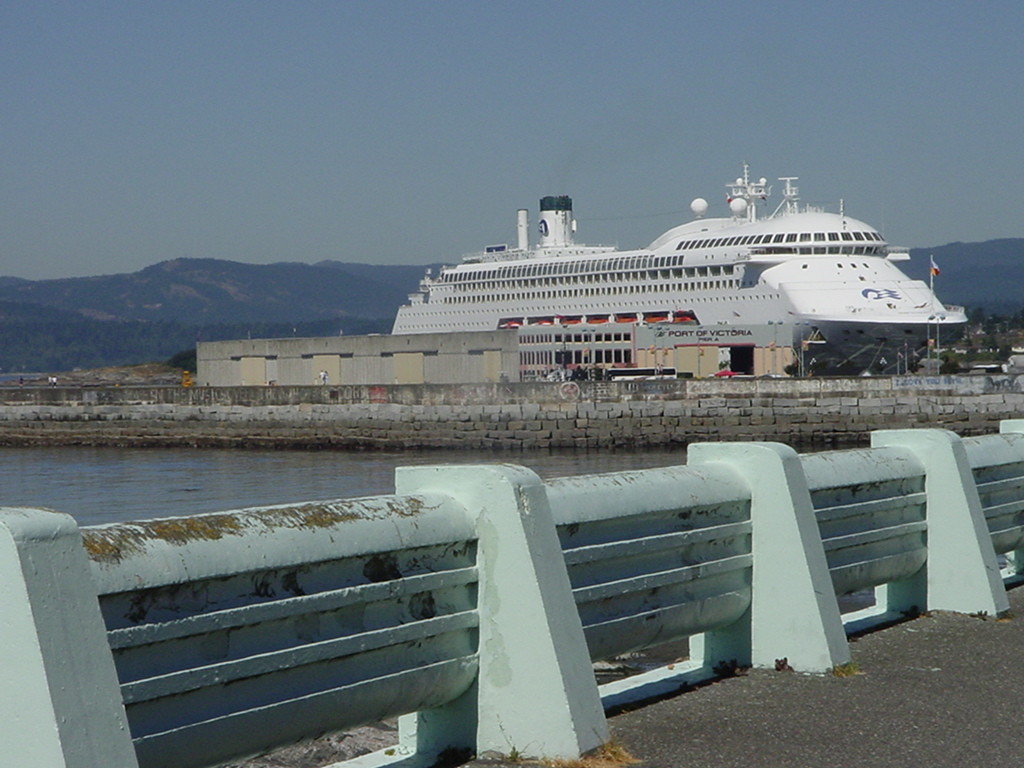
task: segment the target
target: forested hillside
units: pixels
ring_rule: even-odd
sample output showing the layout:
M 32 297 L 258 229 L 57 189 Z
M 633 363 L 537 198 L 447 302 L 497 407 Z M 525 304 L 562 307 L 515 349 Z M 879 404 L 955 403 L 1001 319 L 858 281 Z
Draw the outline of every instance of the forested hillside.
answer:
M 181 259 L 158 264 L 131 274 L 35 281 L 0 277 L 0 373 L 73 369 L 161 360 L 202 340 L 375 333 L 389 331 L 396 311 L 423 274 L 425 266 L 376 266 L 338 263 L 253 265 L 209 259 Z
M 425 267 L 394 267 L 322 262 L 316 265 L 293 263 L 258 265 L 211 259 L 178 259 L 153 265 L 136 273 L 34 281 L 0 278 L 0 302 L 37 305 L 72 312 L 82 317 L 104 320 L 170 320 L 189 324 L 250 322 L 294 322 L 306 320 L 353 317 L 374 319 L 391 318 L 422 275 Z

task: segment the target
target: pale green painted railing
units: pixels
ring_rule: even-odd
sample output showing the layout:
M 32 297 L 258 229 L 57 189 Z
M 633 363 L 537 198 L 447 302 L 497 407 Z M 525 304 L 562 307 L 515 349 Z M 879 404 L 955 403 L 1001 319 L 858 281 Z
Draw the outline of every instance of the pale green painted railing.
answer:
M 783 657 L 796 669 L 819 673 L 849 660 L 848 630 L 933 609 L 998 614 L 1008 607 L 1002 578 L 1018 579 L 1024 557 L 1024 422 L 1004 422 L 1001 434 L 964 440 L 942 430 L 876 431 L 871 448 L 803 456 L 779 443 L 691 445 L 688 466 L 542 481 L 529 470 L 509 465 L 408 468 L 397 470 L 395 495 L 305 503 L 190 517 L 78 529 L 70 517 L 42 510 L 0 509 L 0 687 L 0 741 L 11 764 L 85 767 L 207 766 L 386 717 L 400 717 L 400 744 L 360 763 L 422 764 L 442 754 L 494 752 L 574 758 L 608 739 L 602 706 L 648 695 L 727 665 L 770 666 Z M 597 688 L 590 662 L 689 638 L 691 661 Z M 837 596 L 875 588 L 875 607 L 844 617 Z M 1000 575 L 996 554 L 1006 555 L 1008 568 Z

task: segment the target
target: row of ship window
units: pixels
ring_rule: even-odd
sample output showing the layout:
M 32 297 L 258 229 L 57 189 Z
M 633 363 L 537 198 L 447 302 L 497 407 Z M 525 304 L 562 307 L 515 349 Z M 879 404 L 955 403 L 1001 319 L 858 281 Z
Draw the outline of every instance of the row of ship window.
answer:
M 442 299 L 444 304 L 486 303 L 521 300 L 568 298 L 590 296 L 606 296 L 608 291 L 597 288 L 568 288 L 555 291 L 523 291 L 518 293 L 457 296 L 447 296 Z M 660 285 L 645 284 L 625 286 L 617 292 L 621 294 L 672 291 L 679 292 L 702 291 L 718 289 L 739 289 L 740 279 L 730 279 L 728 280 L 712 280 Z
M 734 274 L 734 265 L 713 265 L 707 266 L 666 269 L 637 269 L 607 274 L 587 274 L 577 276 L 578 282 L 599 283 L 638 281 L 646 284 L 650 281 L 703 277 L 714 277 Z M 499 281 L 492 277 L 485 280 L 479 280 L 459 282 L 453 286 L 455 290 L 466 292 L 477 290 L 485 286 L 491 290 L 504 288 L 511 290 L 526 287 L 541 287 L 553 285 L 566 285 L 569 281 L 560 278 L 554 279 L 543 277 L 514 281 Z
M 679 243 L 676 250 L 686 250 L 734 246 L 786 243 L 798 243 L 854 241 L 870 241 L 885 242 L 878 232 L 855 232 L 841 231 L 843 232 L 793 233 L 781 233 L 738 236 L 697 240 L 684 240 Z
M 527 277 L 582 275 L 592 276 L 629 270 L 640 270 L 679 267 L 684 263 L 683 255 L 656 256 L 651 253 L 637 256 L 606 258 L 593 257 L 583 260 L 578 259 L 538 264 L 527 263 L 502 266 L 496 269 L 443 272 L 438 278 L 438 282 L 458 283 L 516 279 Z
M 881 246 L 808 246 L 796 247 L 783 245 L 785 246 L 760 246 L 749 249 L 751 254 L 797 254 L 806 255 L 813 254 L 820 255 L 824 254 L 835 255 L 883 255 L 886 249 Z

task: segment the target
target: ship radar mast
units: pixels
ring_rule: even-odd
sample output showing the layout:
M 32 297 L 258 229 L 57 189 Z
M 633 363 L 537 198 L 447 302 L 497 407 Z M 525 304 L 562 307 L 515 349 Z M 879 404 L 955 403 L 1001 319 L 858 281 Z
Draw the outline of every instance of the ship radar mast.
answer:
M 772 215 L 774 217 L 784 210 L 786 215 L 798 213 L 799 209 L 798 203 L 799 199 L 799 188 L 792 183 L 798 179 L 798 177 L 779 177 L 780 181 L 784 182 L 783 196 L 783 200 Z
M 749 164 L 743 163 L 743 176 L 726 186 L 729 191 L 727 201 L 734 218 L 738 220 L 745 219 L 749 224 L 757 221 L 756 203 L 767 199 L 771 192 L 771 188 L 767 183 L 767 179 L 763 177 L 756 181 L 752 181 L 749 177 Z

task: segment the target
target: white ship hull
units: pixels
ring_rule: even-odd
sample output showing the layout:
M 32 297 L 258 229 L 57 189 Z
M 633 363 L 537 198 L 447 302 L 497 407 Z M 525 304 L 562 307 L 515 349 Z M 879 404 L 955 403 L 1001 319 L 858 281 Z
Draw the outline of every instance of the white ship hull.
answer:
M 541 244 L 530 250 L 521 232 L 519 248 L 494 247 L 424 279 L 420 289 L 396 315 L 393 334 L 470 331 L 533 325 L 562 325 L 575 323 L 694 322 L 704 325 L 784 325 L 792 329 L 791 344 L 815 360 L 814 368 L 821 371 L 906 370 L 907 363 L 921 357 L 929 339 L 951 340 L 966 320 L 962 308 L 943 306 L 929 284 L 907 277 L 894 263 L 909 257 L 892 249 L 874 228 L 847 215 L 797 209 L 795 191 L 787 179 L 785 202 L 771 217 L 757 219 L 755 206 L 768 195 L 766 185 L 743 178 L 732 185 L 730 218 L 700 218 L 666 232 L 645 249 L 621 251 L 572 243 L 570 202 L 567 197 L 542 199 Z M 694 210 L 701 216 L 707 204 L 695 200 Z

